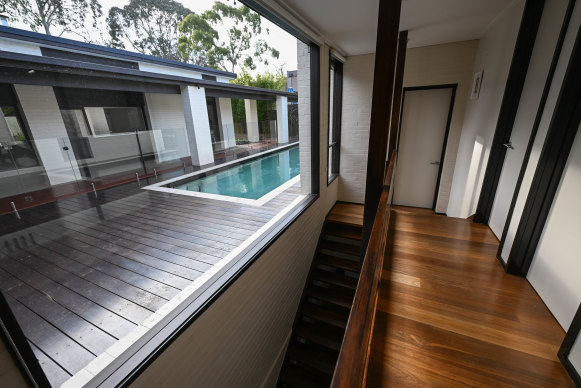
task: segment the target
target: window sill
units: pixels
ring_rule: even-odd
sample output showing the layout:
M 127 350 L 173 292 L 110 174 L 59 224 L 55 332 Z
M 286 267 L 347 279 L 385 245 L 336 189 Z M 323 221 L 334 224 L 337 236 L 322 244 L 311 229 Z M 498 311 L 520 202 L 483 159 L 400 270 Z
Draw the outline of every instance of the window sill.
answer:
M 339 176 L 339 174 L 336 174 L 332 175 L 332 176 L 328 178 L 327 186 L 328 186 L 336 180 Z

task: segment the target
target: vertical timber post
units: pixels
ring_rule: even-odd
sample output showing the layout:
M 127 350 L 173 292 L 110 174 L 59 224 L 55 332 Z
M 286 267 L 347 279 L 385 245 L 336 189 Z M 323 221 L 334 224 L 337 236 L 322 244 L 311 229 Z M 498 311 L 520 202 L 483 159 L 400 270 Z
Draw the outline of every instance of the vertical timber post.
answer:
M 362 254 L 365 254 L 381 193 L 384 177 L 387 146 L 394 87 L 397 48 L 401 7 L 401 0 L 379 0 L 377 37 L 373 89 L 370 125 L 364 214 L 362 244 Z

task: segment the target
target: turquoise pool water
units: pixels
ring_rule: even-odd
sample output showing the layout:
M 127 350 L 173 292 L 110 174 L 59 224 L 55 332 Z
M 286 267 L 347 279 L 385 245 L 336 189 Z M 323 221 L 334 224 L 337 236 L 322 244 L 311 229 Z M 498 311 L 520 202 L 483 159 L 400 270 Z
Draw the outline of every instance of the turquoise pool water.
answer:
M 172 187 L 178 189 L 208 193 L 256 200 L 296 176 L 300 173 L 299 146 L 277 152 L 204 177 L 195 179 Z

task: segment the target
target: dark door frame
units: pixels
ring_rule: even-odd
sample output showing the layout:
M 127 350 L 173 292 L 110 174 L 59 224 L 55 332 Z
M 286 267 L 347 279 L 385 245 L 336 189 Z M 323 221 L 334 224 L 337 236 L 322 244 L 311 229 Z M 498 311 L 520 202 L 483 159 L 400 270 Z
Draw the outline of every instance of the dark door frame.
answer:
M 505 159 L 521 97 L 537 35 L 538 29 L 543 12 L 545 0 L 527 0 L 523 13 L 506 84 L 486 169 L 474 218 L 474 222 L 488 224 L 492 209 Z
M 507 264 L 507 273 L 526 276 L 530 267 L 564 172 L 581 120 L 581 73 L 577 71 L 581 66 L 581 28 L 579 28 L 556 105 L 534 175 Z
M 544 112 L 548 95 L 550 91 L 556 69 L 570 22 L 571 17 L 576 1 L 577 0 L 569 0 L 555 48 L 541 97 L 533 126 L 524 156 L 522 165 L 516 183 L 515 188 L 507 216 L 501 237 L 497 253 L 497 258 L 500 259 L 502 264 L 506 267 L 506 261 L 502 257 L 502 253 L 514 212 L 514 209 L 519 196 L 521 186 L 525 175 L 532 150 L 536 137 Z
M 401 106 L 400 117 L 397 140 L 397 145 L 396 149 L 399 150 L 399 142 L 401 138 L 401 132 L 403 120 L 403 114 L 405 103 L 405 96 L 407 91 L 419 91 L 441 89 L 452 89 L 452 91 L 446 126 L 441 153 L 437 179 L 432 208 L 435 211 L 438 196 L 440 189 L 441 176 L 443 169 L 444 162 L 446 154 L 447 143 L 453 114 L 456 92 L 458 84 L 447 84 L 433 85 L 409 87 L 404 87 L 403 89 Z M 399 152 L 397 156 L 399 159 Z
M 561 362 L 572 379 L 577 386 L 581 386 L 581 376 L 570 361 L 568 357 L 575 343 L 575 342 L 581 331 L 581 303 L 568 330 L 558 352 L 558 357 Z M 581 344 L 576 345 L 581 347 Z

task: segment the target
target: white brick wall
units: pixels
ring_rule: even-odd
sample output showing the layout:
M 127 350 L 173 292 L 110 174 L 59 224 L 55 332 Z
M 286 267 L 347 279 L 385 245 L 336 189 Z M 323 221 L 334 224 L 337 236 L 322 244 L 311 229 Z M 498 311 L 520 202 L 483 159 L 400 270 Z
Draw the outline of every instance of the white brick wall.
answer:
M 297 39 L 297 51 L 298 73 L 297 77 L 299 101 L 299 110 L 298 114 L 299 118 L 299 136 L 300 142 L 299 146 L 300 160 L 301 182 L 302 191 L 306 194 L 311 192 L 311 152 L 310 148 L 311 140 L 311 124 L 310 91 L 310 55 L 308 46 Z
M 341 134 L 340 169 L 339 200 L 364 204 L 369 133 L 374 67 L 374 54 L 347 57 L 343 70 L 343 96 Z

